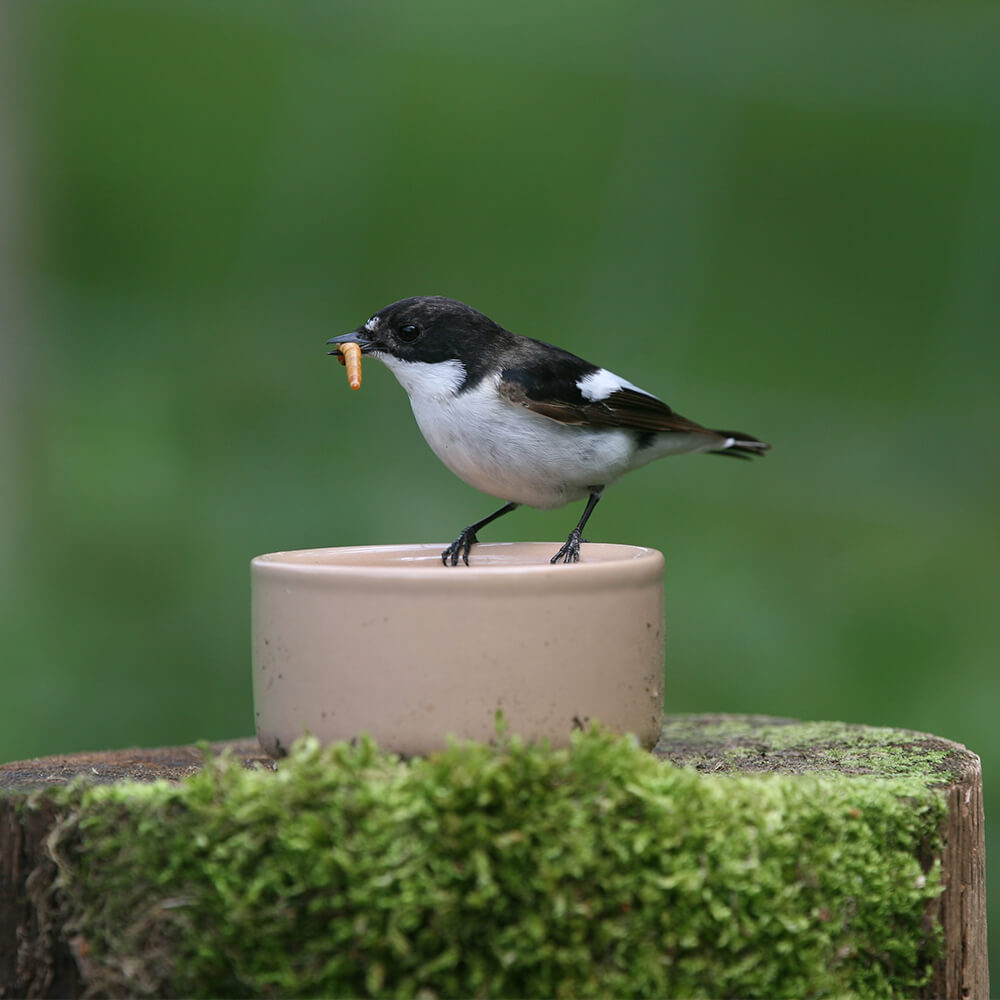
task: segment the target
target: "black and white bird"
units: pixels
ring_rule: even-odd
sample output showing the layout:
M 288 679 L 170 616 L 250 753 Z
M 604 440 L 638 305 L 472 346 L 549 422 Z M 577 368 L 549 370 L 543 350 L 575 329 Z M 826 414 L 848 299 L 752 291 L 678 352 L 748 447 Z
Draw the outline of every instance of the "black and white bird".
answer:
M 551 562 L 578 562 L 583 530 L 606 487 L 630 471 L 667 455 L 702 452 L 747 458 L 764 453 L 771 446 L 742 432 L 709 429 L 681 416 L 656 397 L 614 373 L 549 344 L 512 333 L 466 304 L 439 295 L 397 300 L 376 313 L 355 331 L 331 339 L 328 344 L 358 343 L 362 353 L 384 362 L 407 393 L 420 431 L 439 459 L 467 484 L 507 502 L 498 510 L 469 526 L 441 554 L 446 566 L 465 562 L 481 528 L 518 507 L 555 508 L 586 498 L 583 514 Z

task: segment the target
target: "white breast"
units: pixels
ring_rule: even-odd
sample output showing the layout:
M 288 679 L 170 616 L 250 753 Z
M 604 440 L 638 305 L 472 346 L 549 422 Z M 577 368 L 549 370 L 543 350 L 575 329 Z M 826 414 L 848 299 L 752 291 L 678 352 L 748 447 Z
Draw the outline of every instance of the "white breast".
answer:
M 496 380 L 485 380 L 474 388 L 455 395 L 466 374 L 459 361 L 430 364 L 382 358 L 408 393 L 419 428 L 436 455 L 459 477 L 477 489 L 501 499 L 543 508 L 557 507 L 585 497 L 593 487 L 610 484 L 628 470 L 636 448 L 634 437 L 627 432 L 611 428 L 597 432 L 559 423 L 499 397 Z

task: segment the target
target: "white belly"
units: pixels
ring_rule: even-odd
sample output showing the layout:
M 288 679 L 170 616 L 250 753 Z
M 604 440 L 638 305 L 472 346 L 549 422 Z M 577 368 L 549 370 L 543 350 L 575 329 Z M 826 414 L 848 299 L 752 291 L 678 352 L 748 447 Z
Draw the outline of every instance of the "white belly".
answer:
M 627 471 L 635 451 L 634 436 L 619 429 L 602 430 L 599 435 L 543 417 L 497 396 L 494 384 L 487 383 L 453 397 L 411 395 L 411 405 L 420 430 L 437 456 L 459 477 L 477 489 L 501 499 L 543 508 L 553 508 L 586 497 L 592 488 L 607 485 Z

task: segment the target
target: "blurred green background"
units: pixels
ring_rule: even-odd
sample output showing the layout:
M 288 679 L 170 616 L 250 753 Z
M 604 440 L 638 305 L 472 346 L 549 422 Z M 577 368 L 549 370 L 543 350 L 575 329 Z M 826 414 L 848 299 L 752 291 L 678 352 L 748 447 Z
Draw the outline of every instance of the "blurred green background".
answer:
M 694 419 L 769 439 L 775 451 L 752 466 L 688 456 L 637 471 L 608 493 L 588 528 L 591 538 L 656 546 L 667 555 L 668 711 L 762 713 L 918 728 L 965 743 L 984 757 L 988 807 L 1000 797 L 997 384 L 1000 355 L 1000 8 L 994 3 L 503 3 L 57 2 L 3 5 L 0 373 L 1 759 L 134 744 L 167 744 L 251 733 L 248 560 L 257 553 L 305 546 L 447 540 L 496 504 L 451 476 L 423 443 L 392 375 L 369 362 L 362 392 L 352 393 L 324 343 L 400 296 L 439 293 L 466 300 L 515 331 L 558 343 L 636 380 Z M 487 539 L 563 539 L 581 511 L 521 512 L 488 529 Z M 1000 936 L 1000 825 L 989 819 L 994 940 Z

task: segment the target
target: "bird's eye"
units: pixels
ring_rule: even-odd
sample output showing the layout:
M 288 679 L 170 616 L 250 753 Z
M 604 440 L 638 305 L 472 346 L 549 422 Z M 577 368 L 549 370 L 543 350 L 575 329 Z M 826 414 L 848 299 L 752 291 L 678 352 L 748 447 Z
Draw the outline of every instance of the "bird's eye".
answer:
M 399 338 L 405 342 L 413 342 L 419 337 L 420 333 L 419 327 L 413 324 L 405 324 L 398 329 Z

